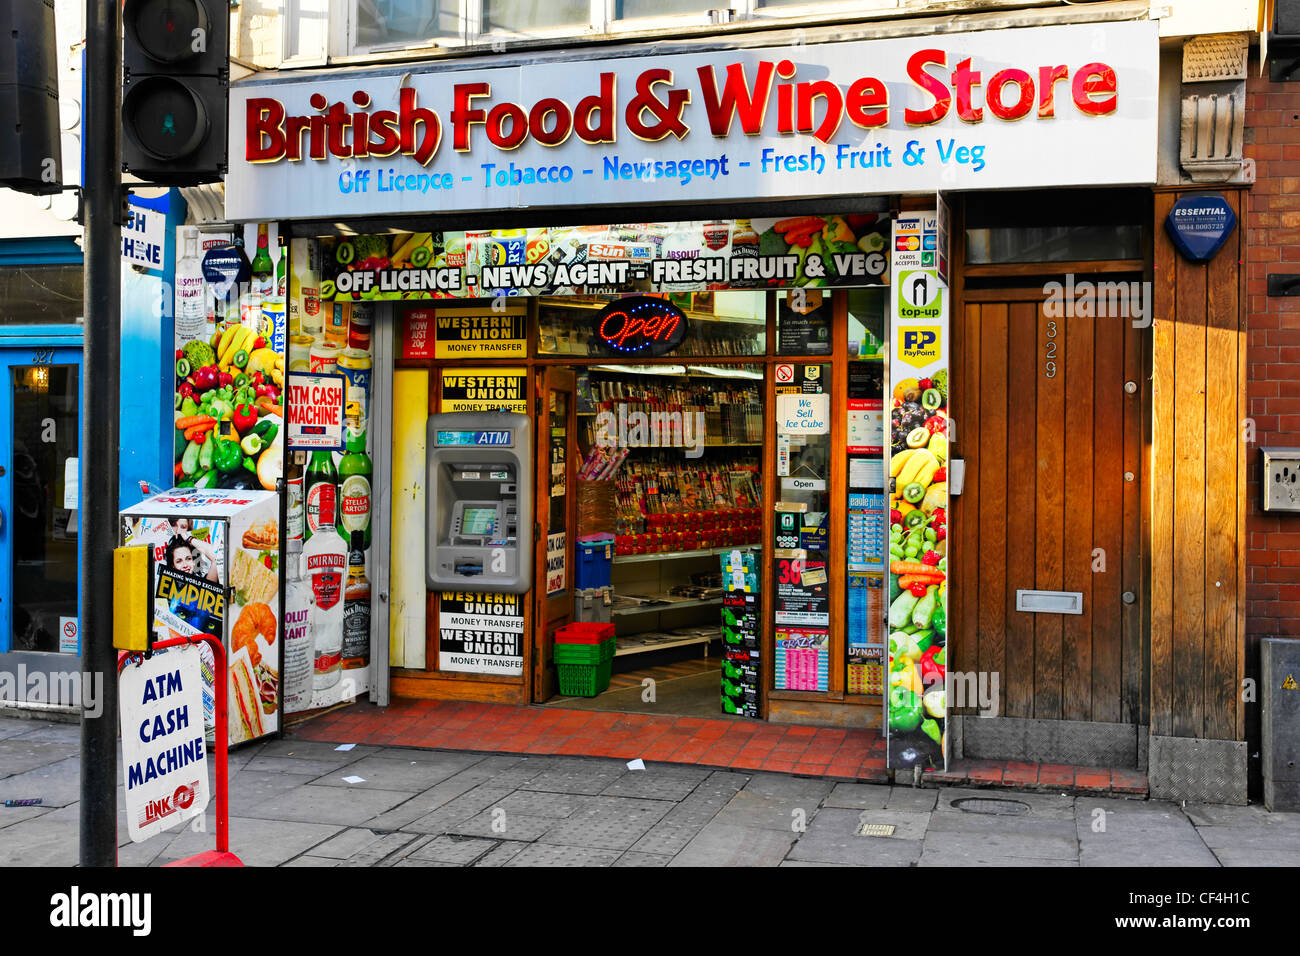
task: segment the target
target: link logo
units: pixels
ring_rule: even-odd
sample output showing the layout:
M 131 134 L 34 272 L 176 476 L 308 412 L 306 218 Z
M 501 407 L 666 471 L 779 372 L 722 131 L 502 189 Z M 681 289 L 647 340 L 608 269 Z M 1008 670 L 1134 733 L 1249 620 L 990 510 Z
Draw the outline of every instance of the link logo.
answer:
M 939 362 L 942 344 L 941 339 L 941 326 L 902 326 L 897 330 L 898 338 L 898 349 L 897 356 L 900 361 L 919 369 Z

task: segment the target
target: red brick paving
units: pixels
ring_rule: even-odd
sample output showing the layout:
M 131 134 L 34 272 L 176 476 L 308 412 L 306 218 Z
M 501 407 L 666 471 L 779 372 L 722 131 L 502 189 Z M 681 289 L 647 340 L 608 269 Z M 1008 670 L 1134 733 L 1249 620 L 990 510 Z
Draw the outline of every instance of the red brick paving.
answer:
M 290 735 L 307 740 L 523 754 L 553 754 L 609 757 L 816 776 L 859 782 L 888 783 L 885 740 L 874 730 L 829 728 L 749 722 L 721 718 L 669 717 L 449 701 L 400 700 L 384 709 L 366 703 L 327 713 L 289 728 Z M 930 785 L 993 786 L 1046 790 L 1056 789 L 1141 796 L 1148 794 L 1147 778 L 1142 773 L 1117 769 L 990 760 L 957 760 L 946 772 L 928 771 L 922 780 Z

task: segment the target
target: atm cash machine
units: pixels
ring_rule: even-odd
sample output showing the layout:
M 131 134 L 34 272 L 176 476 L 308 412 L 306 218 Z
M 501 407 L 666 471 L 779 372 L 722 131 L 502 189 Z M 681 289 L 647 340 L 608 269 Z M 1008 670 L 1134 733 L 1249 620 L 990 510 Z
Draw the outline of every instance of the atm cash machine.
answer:
M 533 474 L 531 424 L 526 414 L 500 411 L 436 413 L 429 416 L 427 436 L 427 538 L 426 575 L 429 588 L 522 594 L 531 589 L 533 538 Z

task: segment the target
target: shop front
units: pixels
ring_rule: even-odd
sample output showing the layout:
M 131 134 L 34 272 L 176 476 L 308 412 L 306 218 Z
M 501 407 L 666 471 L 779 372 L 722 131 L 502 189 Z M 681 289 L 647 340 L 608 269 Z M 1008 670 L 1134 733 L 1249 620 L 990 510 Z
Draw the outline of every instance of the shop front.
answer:
M 1081 440 L 1106 455 L 1119 447 L 1099 424 L 1142 414 L 1145 390 L 1117 406 L 1108 389 L 1136 355 L 1113 326 L 1055 319 L 1041 289 L 1070 273 L 1116 281 L 1150 274 L 1150 199 L 1156 171 L 1157 39 L 1154 23 L 1131 21 L 796 45 L 784 33 L 718 49 L 626 47 L 602 59 L 454 62 L 262 75 L 234 86 L 226 216 L 234 223 L 274 222 L 289 242 L 284 380 L 285 538 L 325 536 L 353 595 L 336 622 L 310 597 L 316 661 L 338 654 L 374 700 L 421 697 L 763 719 L 888 730 L 891 766 L 942 767 L 952 750 L 949 714 L 990 712 L 1048 682 L 1049 660 L 985 660 L 987 621 L 966 611 L 985 588 L 992 550 L 1030 567 L 1007 578 L 1032 628 L 1071 627 L 1059 602 L 1076 593 L 1075 485 L 1061 477 Z M 1137 629 L 1088 624 L 1097 655 L 1123 661 L 1144 640 Z M 1084 720 L 1136 724 L 1142 717 L 1109 702 L 1142 692 L 1117 678 Z M 575 670 L 574 630 L 615 640 Z M 1132 582 L 1115 574 L 1085 599 L 1109 607 Z M 961 498 L 978 461 L 978 507 Z M 1097 372 L 1065 375 L 1067 353 Z M 1039 475 L 1042 486 L 1018 496 L 1023 473 Z M 1002 395 L 1002 416 L 981 413 L 990 395 Z M 1078 418 L 1097 392 L 1096 427 Z M 1007 403 L 1011 385 L 1035 403 Z M 983 463 L 1003 461 L 1001 482 Z

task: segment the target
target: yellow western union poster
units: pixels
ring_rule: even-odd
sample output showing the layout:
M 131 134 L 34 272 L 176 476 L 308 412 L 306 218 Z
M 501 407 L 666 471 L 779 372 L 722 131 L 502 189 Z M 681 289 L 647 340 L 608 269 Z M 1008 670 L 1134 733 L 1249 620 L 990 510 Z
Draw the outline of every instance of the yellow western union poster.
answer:
M 440 308 L 436 310 L 435 357 L 441 359 L 494 358 L 524 358 L 527 354 L 526 331 L 526 306 L 512 303 L 498 310 L 489 305 L 467 308 Z
M 459 369 L 442 369 L 441 412 L 458 412 L 500 410 L 523 413 L 527 411 L 526 391 L 527 373 L 525 368 L 463 368 Z

